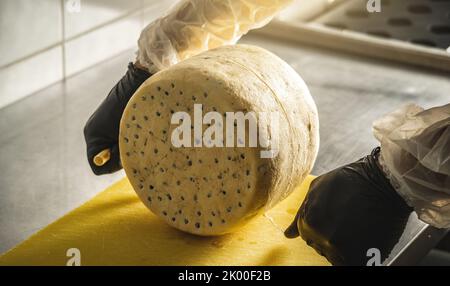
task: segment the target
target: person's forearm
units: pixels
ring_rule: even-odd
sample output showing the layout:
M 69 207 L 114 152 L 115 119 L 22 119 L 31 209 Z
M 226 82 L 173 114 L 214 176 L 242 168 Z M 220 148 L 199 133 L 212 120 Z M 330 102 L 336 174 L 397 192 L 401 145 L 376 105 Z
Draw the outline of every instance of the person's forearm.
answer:
M 142 65 L 150 70 L 154 69 L 161 70 L 189 57 L 210 49 L 229 44 L 233 44 L 238 41 L 240 37 L 252 29 L 260 27 L 266 24 L 283 8 L 290 4 L 293 0 L 232 0 L 228 1 L 216 0 L 182 0 L 166 16 L 157 20 L 146 27 L 139 40 L 139 48 L 138 59 Z
M 450 104 L 425 110 L 417 105 L 409 104 L 375 121 L 374 126 L 374 134 L 381 144 L 380 164 L 381 168 L 396 190 L 410 206 L 414 208 L 420 219 L 438 228 L 450 228 L 450 196 L 449 192 L 450 186 L 450 166 L 449 162 L 450 154 L 449 142 L 450 138 Z
M 163 25 L 162 28 L 166 33 L 177 51 L 180 61 L 207 49 L 212 49 L 227 44 L 235 43 L 241 36 L 247 33 L 250 29 L 259 27 L 265 25 L 282 8 L 292 0 L 270 1 L 252 0 L 248 1 L 236 0 L 227 1 L 201 0 L 191 0 L 180 6 L 176 13 L 171 13 L 162 21 Z
M 147 71 L 149 70 L 138 61 L 140 60 L 137 60 L 134 62 L 134 66 L 139 69 L 142 70 L 149 72 Z

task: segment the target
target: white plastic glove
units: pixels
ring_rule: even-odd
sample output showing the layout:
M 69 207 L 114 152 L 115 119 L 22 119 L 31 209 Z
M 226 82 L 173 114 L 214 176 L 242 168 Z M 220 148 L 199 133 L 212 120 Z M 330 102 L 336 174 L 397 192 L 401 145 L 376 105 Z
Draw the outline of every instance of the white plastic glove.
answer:
M 184 59 L 210 49 L 229 44 L 234 44 L 245 34 L 250 30 L 264 26 L 282 9 L 294 0 L 182 0 L 169 10 L 167 15 L 149 24 L 142 32 L 138 44 L 139 49 L 137 57 L 139 63 L 153 73 L 175 64 Z
M 410 206 L 414 208 L 420 219 L 438 228 L 450 228 L 450 104 L 425 110 L 417 105 L 410 104 L 377 120 L 374 124 L 374 134 L 381 144 L 381 150 L 380 163 L 389 180 L 396 190 Z

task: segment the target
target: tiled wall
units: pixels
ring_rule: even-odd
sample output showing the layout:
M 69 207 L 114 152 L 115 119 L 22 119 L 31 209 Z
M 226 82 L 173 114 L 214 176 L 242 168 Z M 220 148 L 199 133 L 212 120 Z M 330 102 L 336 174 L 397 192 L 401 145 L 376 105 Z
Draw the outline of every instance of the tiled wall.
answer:
M 12 103 L 33 93 L 49 85 L 83 70 L 99 62 L 109 58 L 127 49 L 135 47 L 141 28 L 166 11 L 176 0 L 0 0 L 0 108 Z

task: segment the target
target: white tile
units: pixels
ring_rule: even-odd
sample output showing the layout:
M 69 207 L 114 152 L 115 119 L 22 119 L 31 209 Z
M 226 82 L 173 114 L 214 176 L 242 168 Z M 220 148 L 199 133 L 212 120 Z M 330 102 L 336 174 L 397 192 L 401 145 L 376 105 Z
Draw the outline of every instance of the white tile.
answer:
M 103 27 L 70 41 L 66 43 L 66 71 L 67 77 L 96 64 L 126 50 L 137 46 L 137 42 L 142 26 L 140 13 L 136 13 L 119 21 Z
M 157 1 L 147 0 L 144 6 L 138 11 L 129 16 L 95 30 L 85 35 L 73 39 L 66 43 L 66 73 L 68 77 L 73 74 L 83 70 L 128 49 L 133 48 L 137 49 L 137 42 L 144 26 L 163 14 L 174 1 L 174 0 Z
M 39 54 L 35 56 L 0 70 L 0 108 L 1 108 L 41 89 L 62 79 L 62 52 L 61 47 L 57 47 Z
M 0 0 L 0 66 L 28 56 L 29 58 L 8 66 L 0 70 L 0 108 L 33 93 L 38 90 L 62 79 L 62 50 L 60 46 L 44 51 L 47 46 L 58 44 L 61 40 L 61 29 L 62 29 L 60 0 L 42 0 L 41 5 L 35 5 L 25 0 Z M 149 23 L 166 12 L 176 0 L 134 0 L 130 1 L 114 0 L 80 0 L 80 12 L 70 12 L 64 8 L 65 18 L 66 38 L 72 39 L 65 44 L 66 68 L 66 76 L 72 75 L 131 48 L 135 48 L 142 29 Z M 42 53 L 33 55 L 36 51 L 43 51 Z M 63 0 L 64 4 L 72 0 Z
M 120 0 L 64 0 L 66 4 L 65 9 L 65 33 L 66 39 L 80 34 L 87 31 L 94 29 L 99 26 L 124 16 L 132 11 L 138 10 L 142 4 L 142 0 L 126 0 L 128 1 Z M 67 3 L 79 1 L 79 11 L 69 8 L 77 6 L 71 6 Z
M 60 0 L 42 0 L 38 1 L 22 0 L 0 0 L 0 67 L 27 56 L 61 41 L 62 34 Z

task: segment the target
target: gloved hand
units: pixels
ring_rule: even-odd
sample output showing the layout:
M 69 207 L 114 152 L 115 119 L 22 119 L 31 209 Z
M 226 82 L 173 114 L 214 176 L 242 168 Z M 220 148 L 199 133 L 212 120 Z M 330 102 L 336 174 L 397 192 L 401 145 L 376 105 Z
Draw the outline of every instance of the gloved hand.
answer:
M 379 147 L 373 150 L 371 154 L 351 164 L 336 169 L 315 179 L 311 185 L 309 191 L 294 220 L 285 232 L 285 236 L 289 238 L 301 237 L 320 254 L 324 256 L 334 265 L 365 265 L 369 259 L 366 252 L 371 248 L 378 248 L 381 254 L 381 263 L 388 256 L 401 235 L 407 222 L 409 215 L 413 211 L 397 193 L 386 178 L 378 164 Z
M 120 157 L 118 145 L 119 127 L 121 118 L 128 101 L 142 83 L 150 77 L 150 73 L 137 67 L 131 63 L 129 63 L 127 72 L 123 77 L 113 88 L 105 99 L 91 116 L 84 127 L 84 134 L 87 146 L 87 153 L 88 161 L 93 172 L 97 175 L 112 173 L 121 169 Z M 98 153 L 109 147 L 111 153 L 109 162 L 100 167 L 95 165 L 93 159 Z

